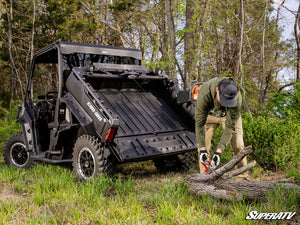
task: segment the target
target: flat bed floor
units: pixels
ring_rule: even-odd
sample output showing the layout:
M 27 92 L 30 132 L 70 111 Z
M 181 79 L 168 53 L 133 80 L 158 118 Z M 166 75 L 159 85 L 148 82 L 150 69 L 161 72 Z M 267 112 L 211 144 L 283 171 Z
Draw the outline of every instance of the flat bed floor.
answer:
M 149 157 L 154 155 L 167 154 L 182 152 L 188 150 L 194 150 L 197 148 L 194 133 L 189 130 L 188 126 L 184 124 L 178 113 L 162 98 L 153 94 L 154 93 L 132 90 L 123 90 L 121 91 L 108 89 L 106 90 L 97 91 L 101 100 L 115 113 L 120 116 L 120 126 L 115 141 L 119 148 L 119 152 L 122 156 L 122 160 L 126 160 Z

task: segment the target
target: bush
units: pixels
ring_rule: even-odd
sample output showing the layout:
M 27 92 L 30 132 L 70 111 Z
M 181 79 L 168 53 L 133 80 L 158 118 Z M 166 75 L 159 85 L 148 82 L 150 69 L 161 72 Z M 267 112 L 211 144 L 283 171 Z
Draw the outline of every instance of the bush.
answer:
M 300 123 L 291 119 L 287 119 L 287 120 L 272 116 L 267 117 L 263 116 L 257 116 L 252 120 L 247 116 L 243 121 L 244 137 L 245 145 L 253 145 L 253 151 L 252 155 L 255 160 L 263 167 L 269 169 L 274 169 L 280 167 L 287 167 L 292 166 L 296 167 L 300 165 L 298 158 L 300 154 Z
M 299 168 L 300 164 L 299 160 L 300 152 L 300 113 L 299 115 L 300 107 L 300 83 L 298 83 L 294 94 L 280 93 L 272 96 L 266 107 L 266 111 L 251 119 L 247 114 L 243 120 L 244 137 L 245 145 L 253 145 L 253 151 L 252 156 L 261 166 L 268 169 L 285 168 L 291 168 L 289 167 Z
M 21 131 L 21 129 L 20 124 L 16 121 L 16 117 L 17 105 L 19 104 L 14 104 L 13 106 L 12 104 L 11 110 L 8 110 L 3 107 L 0 107 L 0 149 L 3 149 L 5 142 L 9 137 L 9 136 L 13 134 Z
M 243 118 L 243 126 L 245 146 L 252 145 L 253 149 L 251 156 L 262 167 L 266 169 L 272 170 L 288 168 L 300 168 L 299 155 L 300 157 L 300 123 L 292 117 L 286 119 L 275 117 L 273 114 L 256 116 L 252 120 L 247 113 Z M 221 163 L 224 164 L 233 158 L 233 152 L 228 144 L 222 154 Z M 216 148 L 223 132 L 221 128 L 219 127 L 214 134 L 212 141 L 212 153 Z

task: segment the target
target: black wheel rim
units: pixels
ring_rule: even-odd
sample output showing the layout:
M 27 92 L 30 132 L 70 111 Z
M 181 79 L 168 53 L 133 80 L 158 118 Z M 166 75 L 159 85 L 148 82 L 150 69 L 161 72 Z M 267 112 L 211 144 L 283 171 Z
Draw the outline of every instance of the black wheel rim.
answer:
M 22 167 L 26 165 L 29 159 L 29 152 L 27 152 L 24 144 L 22 143 L 16 142 L 18 143 L 13 144 L 11 148 L 10 149 L 10 157 L 12 161 L 13 164 L 18 167 Z
M 88 179 L 88 178 L 92 177 L 95 171 L 95 162 L 94 157 L 90 149 L 88 148 L 82 148 L 79 154 L 78 160 L 79 172 L 84 179 Z

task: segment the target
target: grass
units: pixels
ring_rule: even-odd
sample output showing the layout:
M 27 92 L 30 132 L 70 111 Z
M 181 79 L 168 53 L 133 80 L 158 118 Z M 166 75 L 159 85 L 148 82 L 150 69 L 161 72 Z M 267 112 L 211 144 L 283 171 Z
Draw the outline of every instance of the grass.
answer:
M 188 187 L 181 179 L 184 174 L 169 173 L 164 175 L 158 174 L 151 162 L 136 163 L 122 166 L 114 178 L 102 176 L 94 180 L 86 182 L 80 182 L 76 180 L 72 170 L 64 167 L 46 164 L 38 164 L 30 170 L 17 169 L 6 166 L 1 158 L 0 163 L 0 221 L 4 224 L 254 224 L 259 224 L 264 221 L 246 221 L 245 218 L 250 211 L 266 212 L 297 211 L 299 217 L 299 203 L 294 193 L 284 194 L 280 189 L 269 195 L 267 201 L 247 202 L 243 201 L 237 202 L 220 201 L 209 196 L 199 197 L 193 195 L 188 192 Z M 284 224 L 288 221 L 280 221 L 280 224 Z M 279 224 L 274 221 L 268 223 Z

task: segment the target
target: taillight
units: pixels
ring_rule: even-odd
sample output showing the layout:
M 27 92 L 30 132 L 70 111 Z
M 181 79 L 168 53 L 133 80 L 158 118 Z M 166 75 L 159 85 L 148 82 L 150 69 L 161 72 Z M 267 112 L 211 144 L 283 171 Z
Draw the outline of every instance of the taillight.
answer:
M 113 128 L 110 128 L 108 131 L 107 135 L 106 136 L 106 140 L 108 141 L 112 141 L 114 139 L 117 129 Z

